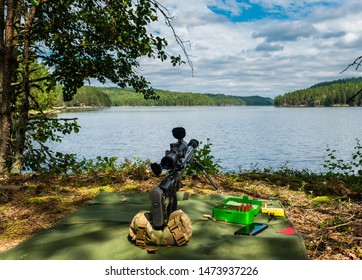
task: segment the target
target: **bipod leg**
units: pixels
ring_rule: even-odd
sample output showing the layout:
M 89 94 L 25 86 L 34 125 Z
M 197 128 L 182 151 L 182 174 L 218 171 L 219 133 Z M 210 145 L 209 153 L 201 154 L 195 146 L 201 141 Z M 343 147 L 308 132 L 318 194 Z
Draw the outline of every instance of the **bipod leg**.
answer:
M 212 179 L 207 173 L 205 170 L 205 167 L 200 163 L 196 160 L 194 158 L 194 162 L 196 165 L 209 181 L 213 187 L 214 187 L 217 191 L 219 187 L 216 184 Z

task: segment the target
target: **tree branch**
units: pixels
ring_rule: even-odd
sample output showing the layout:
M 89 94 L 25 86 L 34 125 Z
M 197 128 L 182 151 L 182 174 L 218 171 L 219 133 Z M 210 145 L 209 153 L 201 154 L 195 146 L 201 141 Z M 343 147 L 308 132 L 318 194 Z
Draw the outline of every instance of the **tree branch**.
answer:
M 42 109 L 41 109 L 39 104 L 35 98 L 30 94 L 29 95 L 30 99 L 34 102 L 37 108 L 44 117 L 46 117 L 46 116 Z
M 362 93 L 362 87 L 359 91 L 350 97 L 348 99 L 346 103 L 349 104 L 351 100 L 352 102 L 352 98 L 353 99 L 358 95 Z
M 342 71 L 339 73 L 341 74 L 348 70 L 350 67 L 355 66 L 356 66 L 355 70 L 358 70 L 359 68 L 362 64 L 362 56 L 358 56 L 360 57 L 356 58 L 354 62 L 350 64 Z
M 174 37 L 177 43 L 181 48 L 186 58 L 187 62 L 190 67 L 192 72 L 192 77 L 193 75 L 193 64 L 191 60 L 189 55 L 186 50 L 185 43 L 189 43 L 190 45 L 190 41 L 182 41 L 180 37 L 177 34 L 171 22 L 173 18 L 174 17 L 171 17 L 168 9 L 160 3 L 157 1 L 151 1 L 155 6 L 161 13 L 164 17 L 166 25 L 171 29 Z
M 357 70 L 361 67 L 362 63 L 362 56 L 360 56 L 356 58 L 353 63 L 350 64 L 342 71 L 339 73 L 341 74 L 348 70 L 351 67 L 355 66 L 355 70 Z M 362 88 L 350 97 L 348 99 L 346 103 L 348 104 L 357 96 L 362 93 Z

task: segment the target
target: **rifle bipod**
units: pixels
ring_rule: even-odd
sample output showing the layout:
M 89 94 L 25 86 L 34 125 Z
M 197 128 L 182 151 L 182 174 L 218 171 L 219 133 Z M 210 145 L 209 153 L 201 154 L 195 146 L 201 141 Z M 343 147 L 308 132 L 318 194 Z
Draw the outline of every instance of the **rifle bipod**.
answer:
M 204 166 L 195 159 L 193 159 L 193 162 L 205 176 L 209 181 L 213 187 L 214 187 L 217 191 L 219 187 L 216 184 L 208 174 L 206 171 Z

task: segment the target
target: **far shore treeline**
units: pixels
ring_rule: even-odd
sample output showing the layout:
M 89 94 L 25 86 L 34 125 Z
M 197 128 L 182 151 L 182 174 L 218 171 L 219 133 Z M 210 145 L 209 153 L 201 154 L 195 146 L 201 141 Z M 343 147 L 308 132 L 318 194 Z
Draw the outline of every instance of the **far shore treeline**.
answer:
M 274 102 L 274 106 L 287 107 L 321 107 L 344 106 L 362 106 L 362 77 L 354 78 L 342 79 L 326 82 L 318 83 L 306 89 L 302 89 L 291 92 L 275 97 Z
M 97 87 L 85 86 L 78 90 L 72 101 L 66 103 L 65 105 L 73 107 L 92 106 L 157 106 L 239 106 L 248 105 L 269 106 L 273 104 L 273 99 L 257 96 L 244 97 L 221 94 L 208 94 L 194 93 L 174 92 L 162 90 L 155 90 L 160 99 L 154 100 L 145 100 L 141 94 L 136 92 L 132 89 L 122 89 L 114 87 Z
M 236 96 L 224 94 L 208 94 L 185 92 L 178 92 L 162 90 L 155 90 L 160 99 L 154 100 L 147 100 L 143 98 L 143 95 L 130 88 L 123 89 L 115 87 L 103 87 L 85 86 L 79 89 L 71 101 L 67 102 L 62 102 L 61 88 L 57 87 L 52 96 L 47 98 L 43 108 L 66 107 L 100 107 L 123 106 L 269 106 L 273 105 L 279 107 L 321 107 L 344 106 L 362 106 L 362 93 L 356 94 L 362 90 L 362 78 L 349 78 L 316 84 L 306 89 L 302 89 L 276 96 L 274 99 L 266 97 L 256 96 Z

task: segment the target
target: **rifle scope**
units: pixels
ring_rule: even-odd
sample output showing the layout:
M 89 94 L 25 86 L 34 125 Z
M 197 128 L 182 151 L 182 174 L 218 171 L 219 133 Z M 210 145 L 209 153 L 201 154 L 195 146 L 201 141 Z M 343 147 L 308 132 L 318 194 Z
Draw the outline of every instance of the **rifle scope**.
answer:
M 166 151 L 166 155 L 161 159 L 161 167 L 166 170 L 170 170 L 175 168 L 180 158 L 184 158 L 187 151 L 187 144 L 184 140 L 180 140 L 176 143 L 171 143 L 170 146 L 170 150 Z
M 170 171 L 176 168 L 180 164 L 182 159 L 185 159 L 185 156 L 189 153 L 189 149 L 193 149 L 197 148 L 198 144 L 199 144 L 197 140 L 193 139 L 187 144 L 183 139 L 186 135 L 186 130 L 182 127 L 177 127 L 172 130 L 173 137 L 179 140 L 175 143 L 170 143 L 170 150 L 165 151 L 165 156 L 161 160 L 160 164 L 154 163 L 151 164 L 151 169 L 157 176 L 162 173 L 162 169 Z

